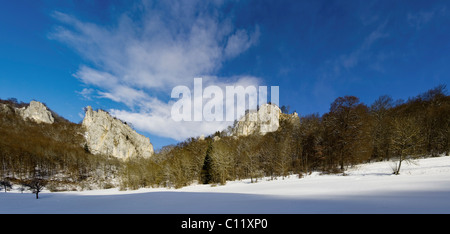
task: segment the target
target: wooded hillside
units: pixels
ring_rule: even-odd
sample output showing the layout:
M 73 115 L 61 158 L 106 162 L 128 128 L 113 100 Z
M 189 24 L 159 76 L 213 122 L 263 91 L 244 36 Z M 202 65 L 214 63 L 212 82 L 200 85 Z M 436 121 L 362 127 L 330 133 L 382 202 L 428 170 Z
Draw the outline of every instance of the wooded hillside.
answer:
M 402 160 L 414 157 L 448 155 L 450 151 L 450 99 L 445 85 L 441 85 L 406 101 L 399 100 L 395 101 L 390 96 L 381 96 L 369 106 L 360 102 L 358 98 L 353 96 L 338 97 L 330 106 L 330 111 L 322 115 L 312 114 L 299 117 L 300 125 L 281 118 L 278 131 L 261 135 L 252 135 L 245 137 L 228 136 L 223 132 L 217 132 L 204 140 L 192 138 L 176 145 L 166 147 L 149 160 L 138 159 L 127 162 L 123 175 L 123 187 L 136 188 L 150 186 L 167 186 L 182 187 L 194 182 L 213 184 L 225 184 L 227 180 L 235 180 L 250 178 L 252 182 L 257 182 L 258 178 L 265 177 L 285 176 L 296 173 L 300 177 L 313 171 L 319 171 L 323 173 L 343 173 L 347 167 L 361 163 L 394 159 L 400 162 L 393 172 L 399 174 Z M 217 136 L 221 140 L 213 140 Z
M 445 85 L 441 85 L 433 89 L 404 101 L 394 100 L 388 96 L 381 96 L 369 106 L 363 103 L 355 96 L 338 97 L 330 106 L 330 111 L 322 115 L 317 114 L 301 115 L 297 125 L 290 120 L 280 119 L 280 128 L 275 132 L 268 133 L 263 136 L 257 134 L 244 137 L 229 136 L 225 131 L 212 134 L 204 139 L 192 138 L 175 145 L 166 146 L 150 158 L 135 158 L 125 161 L 121 161 L 106 155 L 92 155 L 85 146 L 81 126 L 61 118 L 53 124 L 38 124 L 31 121 L 25 121 L 13 113 L 0 112 L 0 179 L 20 183 L 36 177 L 44 178 L 50 182 L 47 186 L 54 190 L 71 188 L 86 189 L 94 187 L 106 188 L 119 185 L 121 189 L 136 189 L 142 187 L 183 187 L 195 182 L 209 184 L 224 184 L 228 181 L 249 178 L 255 183 L 262 177 L 286 176 L 292 174 L 304 175 L 316 170 L 325 173 L 343 173 L 347 167 L 365 162 L 395 159 L 399 161 L 398 167 L 392 172 L 400 173 L 400 162 L 408 158 L 423 156 L 436 156 L 450 153 L 450 99 Z M 11 99 L 0 101 L 12 107 L 27 105 Z

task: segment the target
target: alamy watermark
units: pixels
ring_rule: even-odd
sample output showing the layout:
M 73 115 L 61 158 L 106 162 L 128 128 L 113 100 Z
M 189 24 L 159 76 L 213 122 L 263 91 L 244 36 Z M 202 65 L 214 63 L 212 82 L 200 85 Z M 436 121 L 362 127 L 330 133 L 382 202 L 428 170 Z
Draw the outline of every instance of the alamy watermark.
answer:
M 218 86 L 212 85 L 203 88 L 203 82 L 202 78 L 194 78 L 194 89 L 192 93 L 188 86 L 177 86 L 172 89 L 171 98 L 179 99 L 173 105 L 171 111 L 171 116 L 174 121 L 233 121 L 243 116 L 247 110 L 256 110 L 259 105 L 267 104 L 267 95 L 268 93 L 267 86 L 254 86 L 250 85 L 245 87 L 240 85 L 236 86 L 225 86 L 225 95 L 223 89 Z M 270 86 L 270 103 L 279 106 L 279 86 Z M 248 121 L 257 121 L 260 116 L 250 115 Z

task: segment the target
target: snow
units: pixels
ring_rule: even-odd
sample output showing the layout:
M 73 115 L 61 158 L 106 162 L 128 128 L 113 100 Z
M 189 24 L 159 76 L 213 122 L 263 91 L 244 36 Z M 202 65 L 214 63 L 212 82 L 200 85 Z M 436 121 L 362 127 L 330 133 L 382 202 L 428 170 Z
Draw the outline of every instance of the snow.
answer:
M 295 175 L 284 178 L 279 177 L 275 180 L 259 179 L 257 183 L 250 183 L 250 180 L 232 181 L 223 186 L 199 185 L 193 185 L 179 189 L 157 188 L 149 188 L 130 191 L 120 191 L 116 189 L 53 193 L 45 191 L 39 194 L 38 200 L 29 192 L 21 193 L 17 191 L 0 192 L 0 213 L 154 213 L 184 214 L 205 213 L 219 214 L 226 213 L 236 214 L 240 213 L 253 214 L 262 213 L 266 214 L 315 213 L 450 213 L 450 157 L 445 156 L 433 158 L 418 159 L 411 163 L 403 163 L 400 175 L 392 175 L 392 168 L 394 162 L 381 162 L 359 165 L 346 171 L 346 175 L 322 175 L 316 172 L 300 179 Z

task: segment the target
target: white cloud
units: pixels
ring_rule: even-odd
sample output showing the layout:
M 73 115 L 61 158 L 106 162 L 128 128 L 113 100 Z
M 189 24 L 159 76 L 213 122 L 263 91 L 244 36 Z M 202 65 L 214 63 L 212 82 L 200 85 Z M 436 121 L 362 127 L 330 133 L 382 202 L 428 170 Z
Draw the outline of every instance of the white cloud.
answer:
M 140 110 L 136 112 L 114 109 L 110 110 L 111 114 L 125 121 L 130 122 L 139 130 L 151 133 L 159 136 L 171 138 L 177 140 L 181 140 L 202 135 L 208 135 L 218 131 L 224 130 L 228 126 L 233 124 L 233 121 L 227 121 L 226 116 L 226 103 L 234 103 L 235 99 L 229 99 L 226 95 L 226 86 L 239 86 L 246 87 L 260 83 L 258 78 L 250 76 L 241 76 L 231 77 L 227 81 L 215 76 L 207 76 L 203 78 L 203 92 L 206 87 L 213 85 L 219 87 L 223 94 L 222 99 L 206 98 L 202 98 L 202 107 L 207 109 L 207 105 L 213 106 L 218 105 L 223 106 L 223 121 L 208 121 L 202 116 L 203 121 L 173 121 L 171 113 L 173 103 L 178 100 L 172 100 L 168 102 L 164 102 L 156 98 L 149 98 L 146 102 L 142 102 Z M 203 113 L 203 111 L 192 106 L 191 115 L 193 120 L 194 112 L 197 110 Z M 194 99 L 194 90 L 190 89 L 192 99 Z M 235 117 L 238 118 L 237 113 L 235 109 Z M 258 93 L 264 95 L 268 93 Z M 202 91 L 201 95 L 205 95 Z
M 134 125 L 137 129 L 152 134 L 173 138 L 179 140 L 200 134 L 209 134 L 227 126 L 222 122 L 174 122 L 170 120 L 170 108 L 173 101 L 167 101 L 172 88 L 178 85 L 185 85 L 192 88 L 194 77 L 203 77 L 203 86 L 216 85 L 224 89 L 225 86 L 237 84 L 258 86 L 260 82 L 259 78 L 246 76 L 220 77 L 214 76 L 225 61 L 240 55 L 256 44 L 260 33 L 257 25 L 252 29 L 235 28 L 230 17 L 220 12 L 223 1 L 202 1 L 163 1 L 155 2 L 143 1 L 135 3 L 132 7 L 118 17 L 117 21 L 105 26 L 83 21 L 74 16 L 61 12 L 54 12 L 52 16 L 59 22 L 48 36 L 52 39 L 57 40 L 75 49 L 88 63 L 81 65 L 74 76 L 88 88 L 78 93 L 92 97 L 107 98 L 127 105 L 132 111 L 124 110 L 111 110 L 112 114 Z
M 260 34 L 259 27 L 256 27 L 255 31 L 254 31 L 250 36 L 246 30 L 239 30 L 234 34 L 228 38 L 227 44 L 224 52 L 227 57 L 233 57 L 237 55 L 251 47 L 252 45 L 256 44 Z
M 421 29 L 435 18 L 441 16 L 446 15 L 447 13 L 447 7 L 445 6 L 443 7 L 436 7 L 430 10 L 424 10 L 417 12 L 411 13 L 411 12 L 407 14 L 407 21 L 411 27 L 413 27 L 417 30 L 421 30 Z
M 170 138 L 181 141 L 190 137 L 196 137 L 202 135 L 208 135 L 218 131 L 224 130 L 230 123 L 224 122 L 196 122 L 192 121 L 186 122 L 179 122 L 172 120 L 170 116 L 161 115 L 151 112 L 137 113 L 139 112 L 131 112 L 124 110 L 117 110 L 110 110 L 112 115 L 116 116 L 118 118 L 132 123 L 134 127 L 142 131 L 148 132 L 160 136 Z
M 85 88 L 81 91 L 76 91 L 76 93 L 80 94 L 84 99 L 88 100 L 92 100 L 91 95 L 93 94 L 94 90 L 90 88 Z

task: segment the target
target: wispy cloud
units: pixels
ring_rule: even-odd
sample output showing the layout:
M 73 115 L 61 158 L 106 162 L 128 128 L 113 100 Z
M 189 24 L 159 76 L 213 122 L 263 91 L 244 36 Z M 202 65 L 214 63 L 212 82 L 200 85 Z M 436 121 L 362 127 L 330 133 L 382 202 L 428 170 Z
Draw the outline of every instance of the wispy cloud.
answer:
M 80 66 L 74 76 L 87 87 L 78 93 L 92 97 L 94 92 L 100 97 L 126 104 L 131 110 L 110 110 L 113 115 L 132 123 L 137 129 L 148 133 L 180 140 L 187 137 L 208 134 L 227 126 L 220 122 L 179 122 L 175 123 L 170 120 L 171 101 L 167 101 L 173 87 L 179 85 L 193 86 L 193 77 L 204 77 L 205 86 L 210 85 L 224 86 L 251 82 L 256 86 L 261 81 L 255 77 L 236 76 L 231 78 L 215 76 L 225 61 L 235 58 L 257 44 L 260 33 L 257 25 L 249 29 L 236 28 L 233 24 L 232 18 L 222 13 L 220 9 L 225 3 L 221 1 L 161 1 L 155 2 L 141 1 L 116 18 L 118 20 L 108 25 L 100 25 L 84 21 L 70 14 L 62 12 L 54 12 L 53 16 L 59 23 L 49 35 L 50 39 L 57 40 L 71 47 L 89 62 Z
M 428 10 L 424 10 L 417 12 L 409 12 L 407 15 L 407 21 L 411 27 L 415 28 L 417 30 L 421 30 L 421 29 L 435 18 L 441 16 L 445 15 L 449 12 L 446 11 L 448 11 L 446 6 L 441 7 L 441 6 Z
M 92 100 L 91 95 L 93 94 L 94 90 L 90 88 L 85 88 L 81 91 L 77 91 L 75 92 L 79 94 L 86 100 Z
M 387 21 L 380 25 L 373 31 L 364 38 L 359 47 L 348 53 L 340 55 L 334 62 L 334 71 L 339 72 L 343 69 L 348 70 L 358 65 L 361 61 L 365 61 L 374 57 L 371 51 L 372 45 L 381 39 L 385 38 L 390 35 L 384 31 Z
M 384 72 L 385 61 L 393 55 L 378 46 L 381 41 L 392 36 L 388 26 L 388 19 L 381 20 L 379 17 L 373 17 L 370 22 L 362 21 L 361 23 L 365 27 L 358 30 L 358 34 L 364 35 L 358 42 L 356 39 L 354 45 L 341 53 L 334 54 L 330 59 L 324 61 L 318 69 L 317 77 L 312 89 L 312 94 L 316 97 L 320 97 L 321 100 L 326 100 L 324 104 L 333 101 L 339 93 L 336 87 L 342 87 L 342 85 L 336 85 L 345 83 L 349 84 L 355 81 L 355 79 L 367 79 L 367 77 L 356 78 L 359 71 L 363 70 L 367 71 Z

